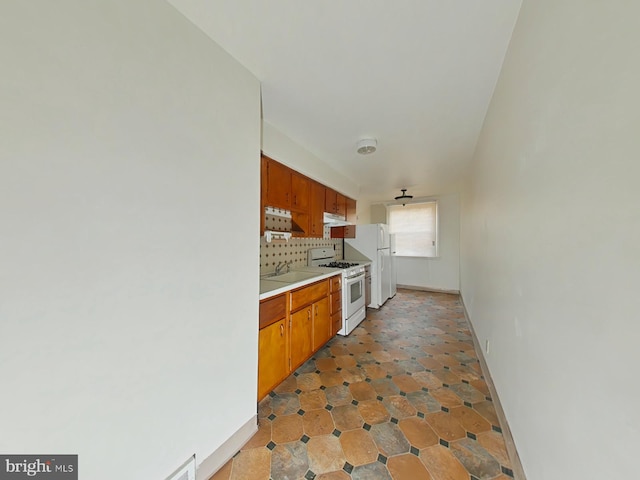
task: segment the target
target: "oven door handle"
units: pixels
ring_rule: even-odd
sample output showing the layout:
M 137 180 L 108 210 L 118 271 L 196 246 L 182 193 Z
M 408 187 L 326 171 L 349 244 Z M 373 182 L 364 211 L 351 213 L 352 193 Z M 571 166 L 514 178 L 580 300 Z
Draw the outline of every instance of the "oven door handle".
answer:
M 346 281 L 351 281 L 360 278 L 360 277 L 364 278 L 365 276 L 365 274 L 363 273 L 358 273 L 358 274 L 350 276 L 345 278 Z

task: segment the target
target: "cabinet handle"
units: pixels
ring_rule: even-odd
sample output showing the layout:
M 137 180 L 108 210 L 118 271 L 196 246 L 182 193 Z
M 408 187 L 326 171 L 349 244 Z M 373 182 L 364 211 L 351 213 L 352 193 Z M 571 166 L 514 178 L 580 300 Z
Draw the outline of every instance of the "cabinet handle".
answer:
M 318 305 L 316 305 L 315 308 L 315 315 L 318 316 Z
M 312 319 L 311 318 L 311 309 L 308 309 L 307 314 L 308 312 L 308 320 Z
M 282 323 L 280 326 L 280 331 L 281 337 L 283 336 L 284 332 L 284 326 Z

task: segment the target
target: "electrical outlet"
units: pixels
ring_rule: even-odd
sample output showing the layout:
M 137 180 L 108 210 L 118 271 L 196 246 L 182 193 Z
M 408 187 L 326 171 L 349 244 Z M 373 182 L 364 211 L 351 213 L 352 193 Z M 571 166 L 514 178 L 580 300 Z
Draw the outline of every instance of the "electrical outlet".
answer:
M 485 344 L 485 353 L 488 355 L 490 352 L 490 340 L 488 339 L 486 339 Z

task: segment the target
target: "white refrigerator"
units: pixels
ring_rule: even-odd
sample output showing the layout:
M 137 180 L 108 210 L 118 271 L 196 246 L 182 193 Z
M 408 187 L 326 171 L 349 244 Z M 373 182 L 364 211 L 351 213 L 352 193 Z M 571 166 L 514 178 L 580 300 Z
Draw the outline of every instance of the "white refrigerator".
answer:
M 395 296 L 397 292 L 397 269 L 396 246 L 396 234 L 389 234 L 390 242 L 390 294 L 389 299 Z
M 371 260 L 371 302 L 368 306 L 374 308 L 380 308 L 392 294 L 392 287 L 390 241 L 387 224 L 371 224 L 369 225 L 356 225 L 356 239 L 345 239 L 344 256 L 346 260 Z

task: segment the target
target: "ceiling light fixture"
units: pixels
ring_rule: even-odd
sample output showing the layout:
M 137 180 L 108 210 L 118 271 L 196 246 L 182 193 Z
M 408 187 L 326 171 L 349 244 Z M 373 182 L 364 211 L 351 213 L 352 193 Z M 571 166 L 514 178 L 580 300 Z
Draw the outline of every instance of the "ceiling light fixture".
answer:
M 401 189 L 402 193 L 402 195 L 398 196 L 395 197 L 395 200 L 399 200 L 402 201 L 402 205 L 405 206 L 406 204 L 406 200 L 412 199 L 414 197 L 411 195 L 407 195 L 406 193 L 407 189 Z
M 375 152 L 377 148 L 377 139 L 361 139 L 357 144 L 357 153 L 364 155 L 370 154 Z

